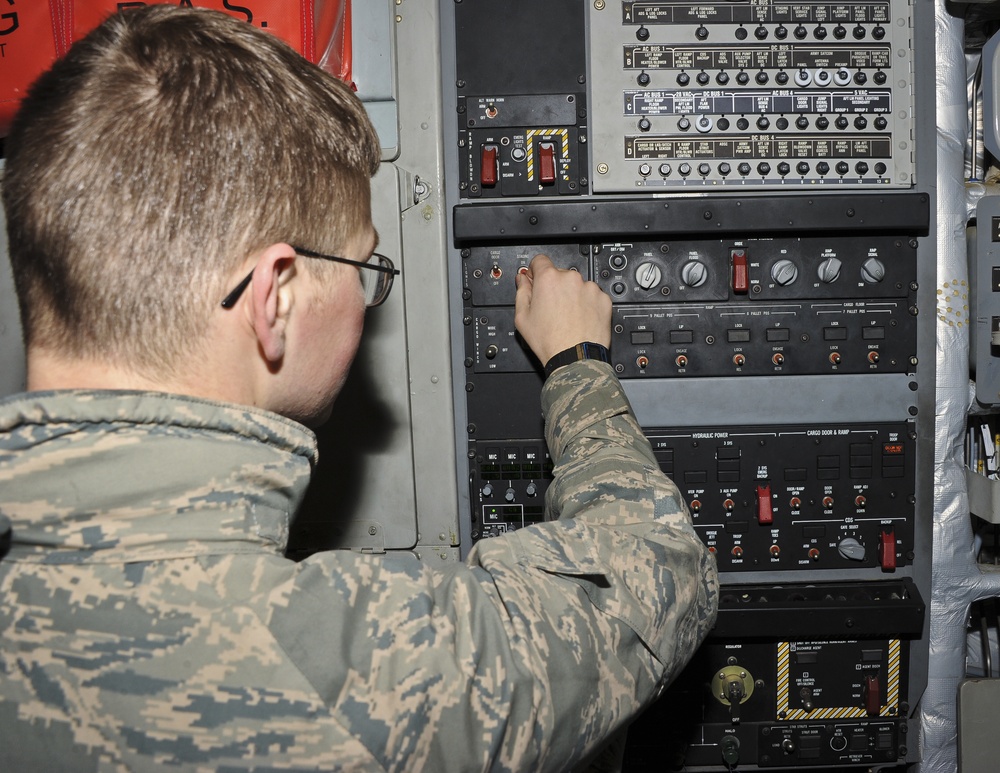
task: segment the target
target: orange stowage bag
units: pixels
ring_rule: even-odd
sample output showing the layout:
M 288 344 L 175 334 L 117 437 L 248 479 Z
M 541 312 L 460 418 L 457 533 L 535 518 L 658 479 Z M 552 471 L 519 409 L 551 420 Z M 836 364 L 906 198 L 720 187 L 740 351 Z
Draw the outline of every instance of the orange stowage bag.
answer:
M 125 8 L 153 4 L 166 4 L 213 9 L 263 28 L 278 36 L 310 60 L 315 60 L 315 46 L 313 38 L 313 0 L 150 0 L 146 2 L 123 0 L 63 0 L 68 10 L 68 24 L 72 40 L 80 39 L 112 13 Z
M 59 56 L 63 55 L 73 41 L 80 39 L 112 13 L 132 7 L 157 3 L 214 9 L 256 25 L 282 38 L 306 58 L 347 82 L 351 80 L 350 0 L 149 0 L 145 2 L 138 0 L 6 0 L 17 4 L 7 13 L 0 13 L 0 96 L 0 136 L 5 135 L 25 89 Z
M 57 0 L 20 0 L 14 4 L 7 3 L 0 6 L 4 12 L 0 13 L 0 106 L 0 136 L 5 134 L 27 88 L 42 71 L 51 65 L 61 51 L 64 41 L 59 38 L 64 34 Z

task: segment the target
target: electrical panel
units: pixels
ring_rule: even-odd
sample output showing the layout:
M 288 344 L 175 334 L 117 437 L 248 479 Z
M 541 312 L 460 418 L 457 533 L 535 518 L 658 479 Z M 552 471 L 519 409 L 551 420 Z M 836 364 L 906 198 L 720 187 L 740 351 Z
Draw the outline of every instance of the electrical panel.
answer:
M 514 327 L 515 274 L 539 253 L 597 283 L 613 301 L 611 360 L 662 468 L 678 484 L 699 535 L 717 560 L 723 587 L 718 625 L 686 669 L 629 731 L 625 771 L 845 768 L 889 769 L 918 760 L 915 715 L 927 678 L 934 409 L 934 79 L 932 11 L 901 0 L 865 3 L 689 2 L 459 0 L 441 4 L 451 314 L 458 465 L 462 547 L 545 520 L 544 495 L 553 471 L 540 414 L 541 369 Z

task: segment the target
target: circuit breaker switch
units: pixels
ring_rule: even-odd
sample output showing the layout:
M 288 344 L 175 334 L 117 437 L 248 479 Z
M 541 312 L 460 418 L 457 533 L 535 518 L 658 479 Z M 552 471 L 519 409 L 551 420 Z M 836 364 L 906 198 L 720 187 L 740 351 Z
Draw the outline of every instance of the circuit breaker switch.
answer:
M 769 481 L 763 481 L 758 483 L 756 488 L 757 510 L 757 518 L 760 525 L 771 525 L 773 522 L 773 514 L 771 492 L 771 487 Z
M 542 185 L 553 185 L 556 180 L 555 145 L 553 142 L 541 142 L 538 146 L 539 170 L 539 180 Z
M 747 294 L 749 291 L 749 281 L 748 258 L 746 250 L 742 249 L 732 249 L 731 254 L 732 280 L 732 289 L 735 294 Z
M 892 529 L 883 529 L 879 535 L 879 542 L 878 553 L 879 561 L 883 571 L 894 571 L 896 568 L 896 546 L 894 532 Z
M 480 182 L 483 187 L 496 187 L 498 176 L 498 146 L 493 144 L 484 144 L 481 149 Z

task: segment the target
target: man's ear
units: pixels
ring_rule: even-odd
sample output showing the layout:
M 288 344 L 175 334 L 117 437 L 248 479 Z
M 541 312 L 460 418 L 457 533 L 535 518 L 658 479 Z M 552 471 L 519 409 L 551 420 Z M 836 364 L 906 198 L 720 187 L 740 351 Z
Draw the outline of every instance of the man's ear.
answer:
M 293 293 L 288 281 L 295 275 L 296 252 L 288 244 L 276 243 L 266 248 L 259 254 L 251 285 L 251 303 L 247 304 L 247 312 L 256 335 L 261 352 L 272 369 L 279 366 L 285 352 L 287 322 L 293 303 Z

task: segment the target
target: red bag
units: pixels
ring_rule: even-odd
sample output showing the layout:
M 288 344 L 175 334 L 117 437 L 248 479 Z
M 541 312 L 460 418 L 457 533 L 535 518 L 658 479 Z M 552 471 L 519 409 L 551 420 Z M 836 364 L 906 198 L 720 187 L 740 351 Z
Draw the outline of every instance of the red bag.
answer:
M 65 48 L 64 32 L 58 0 L 29 0 L 12 6 L 0 6 L 8 12 L 0 13 L 0 43 L 3 47 L 3 55 L 0 59 L 0 134 L 6 135 L 11 121 L 27 88 L 42 71 L 49 66 Z
M 137 0 L 7 0 L 17 5 L 10 12 L 0 14 L 0 44 L 5 44 L 0 62 L 0 136 L 5 135 L 25 91 L 35 78 L 68 50 L 70 44 L 84 36 L 109 15 L 122 9 L 159 2 L 218 10 L 267 30 L 284 40 L 305 57 L 346 82 L 351 81 L 351 39 L 350 0 L 149 0 L 145 2 Z
M 284 40 L 311 61 L 315 61 L 315 46 L 312 38 L 313 28 L 312 0 L 187 0 L 181 3 L 176 0 L 173 4 L 206 8 L 220 11 L 268 30 Z M 123 8 L 152 4 L 148 2 L 114 0 L 64 0 L 69 15 L 67 21 L 73 40 L 79 40 L 109 15 Z

